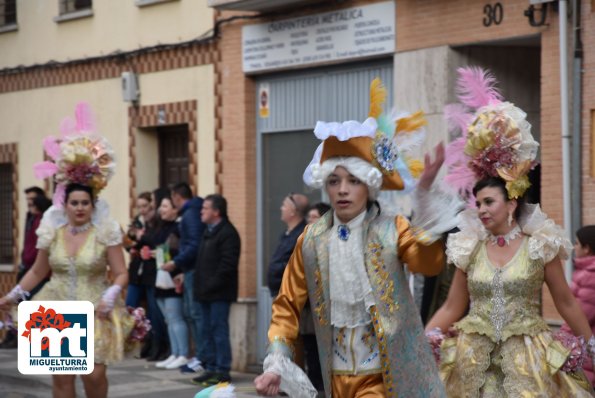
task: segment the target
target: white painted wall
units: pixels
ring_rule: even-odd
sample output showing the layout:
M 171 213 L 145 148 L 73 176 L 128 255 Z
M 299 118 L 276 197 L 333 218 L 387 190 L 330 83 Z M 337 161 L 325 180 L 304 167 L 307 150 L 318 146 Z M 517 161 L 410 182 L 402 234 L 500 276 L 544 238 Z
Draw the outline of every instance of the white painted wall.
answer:
M 124 226 L 128 223 L 129 196 L 128 111 L 129 104 L 122 100 L 120 78 L 10 93 L 0 95 L 0 118 L 3 122 L 0 128 L 0 143 L 18 143 L 18 154 L 19 190 L 21 199 L 23 189 L 32 185 L 43 186 L 43 182 L 35 179 L 33 172 L 33 164 L 43 160 L 42 139 L 49 135 L 60 135 L 59 126 L 64 116 L 74 116 L 74 109 L 77 101 L 85 101 L 90 104 L 96 115 L 98 131 L 106 137 L 115 149 L 117 160 L 116 174 L 100 196 L 111 204 L 113 216 Z M 198 104 L 198 148 L 199 174 L 197 184 L 200 194 L 212 193 L 215 187 L 214 142 L 214 69 L 209 65 L 144 75 L 140 79 L 142 97 L 140 105 L 191 100 L 196 100 Z M 137 181 L 141 182 L 138 191 L 157 188 L 158 161 L 155 137 L 146 137 L 139 143 L 137 158 L 143 160 L 137 168 Z M 23 225 L 26 212 L 26 201 L 19 200 L 19 225 Z
M 213 9 L 209 8 L 206 0 L 177 0 L 144 7 L 137 7 L 134 0 L 94 0 L 93 5 L 93 16 L 58 23 L 53 20 L 59 14 L 59 0 L 17 0 L 17 17 L 18 31 L 0 33 L 0 68 L 44 63 L 50 60 L 63 61 L 108 54 L 117 50 L 127 51 L 147 46 L 185 41 L 199 37 L 212 28 L 214 18 Z

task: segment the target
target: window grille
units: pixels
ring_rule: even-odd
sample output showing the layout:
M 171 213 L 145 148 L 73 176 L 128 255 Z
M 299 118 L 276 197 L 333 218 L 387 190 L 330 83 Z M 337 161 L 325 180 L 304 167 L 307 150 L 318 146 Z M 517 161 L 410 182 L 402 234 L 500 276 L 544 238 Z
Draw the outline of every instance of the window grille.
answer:
M 66 14 L 75 12 L 83 10 L 87 10 L 92 8 L 92 0 L 60 0 L 60 14 Z
M 13 232 L 13 209 L 14 205 L 13 200 L 14 187 L 12 178 L 13 170 L 13 165 L 9 163 L 0 163 L 0 264 L 13 264 L 13 249 L 14 245 Z
M 0 0 L 0 26 L 15 24 L 17 23 L 16 6 L 16 0 Z

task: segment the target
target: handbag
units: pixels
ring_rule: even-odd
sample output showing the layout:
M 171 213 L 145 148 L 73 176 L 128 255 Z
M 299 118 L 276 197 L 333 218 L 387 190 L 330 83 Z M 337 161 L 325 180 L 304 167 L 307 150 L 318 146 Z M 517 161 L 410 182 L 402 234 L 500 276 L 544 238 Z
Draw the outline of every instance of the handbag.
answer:
M 172 289 L 176 286 L 175 285 L 171 276 L 169 272 L 162 269 L 158 269 L 157 271 L 156 282 L 155 284 L 157 288 L 164 289 Z
M 155 286 L 161 289 L 174 289 L 175 285 L 171 276 L 169 272 L 162 269 L 161 267 L 164 263 L 164 247 L 160 247 L 156 249 L 156 254 L 157 272 Z

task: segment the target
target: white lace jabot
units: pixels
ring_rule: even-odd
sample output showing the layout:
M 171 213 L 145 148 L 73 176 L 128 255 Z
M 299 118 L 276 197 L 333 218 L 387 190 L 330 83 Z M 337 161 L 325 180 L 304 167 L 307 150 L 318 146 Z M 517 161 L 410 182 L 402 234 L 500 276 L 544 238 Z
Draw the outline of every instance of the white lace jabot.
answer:
M 367 211 L 364 211 L 346 224 L 351 232 L 347 241 L 339 240 L 337 229 L 342 223 L 334 213 L 334 221 L 329 241 L 329 280 L 331 311 L 331 324 L 336 327 L 346 327 L 351 328 L 368 324 L 371 320 L 367 309 L 374 304 L 374 300 L 371 288 L 365 268 L 364 260 L 363 231 L 362 225 Z

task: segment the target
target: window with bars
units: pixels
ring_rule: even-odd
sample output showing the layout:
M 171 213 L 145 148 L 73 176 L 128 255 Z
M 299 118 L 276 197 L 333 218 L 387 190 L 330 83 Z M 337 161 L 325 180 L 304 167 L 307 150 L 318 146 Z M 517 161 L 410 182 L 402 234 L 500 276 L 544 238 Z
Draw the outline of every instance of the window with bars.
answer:
M 84 10 L 88 10 L 92 9 L 92 0 L 60 0 L 60 14 L 62 15 Z
M 13 236 L 13 209 L 14 205 L 13 200 L 14 189 L 13 180 L 13 165 L 10 163 L 0 163 L 0 264 L 13 264 L 14 261 L 13 254 L 14 241 Z
M 0 26 L 12 25 L 17 23 L 16 6 L 16 0 L 0 0 Z

